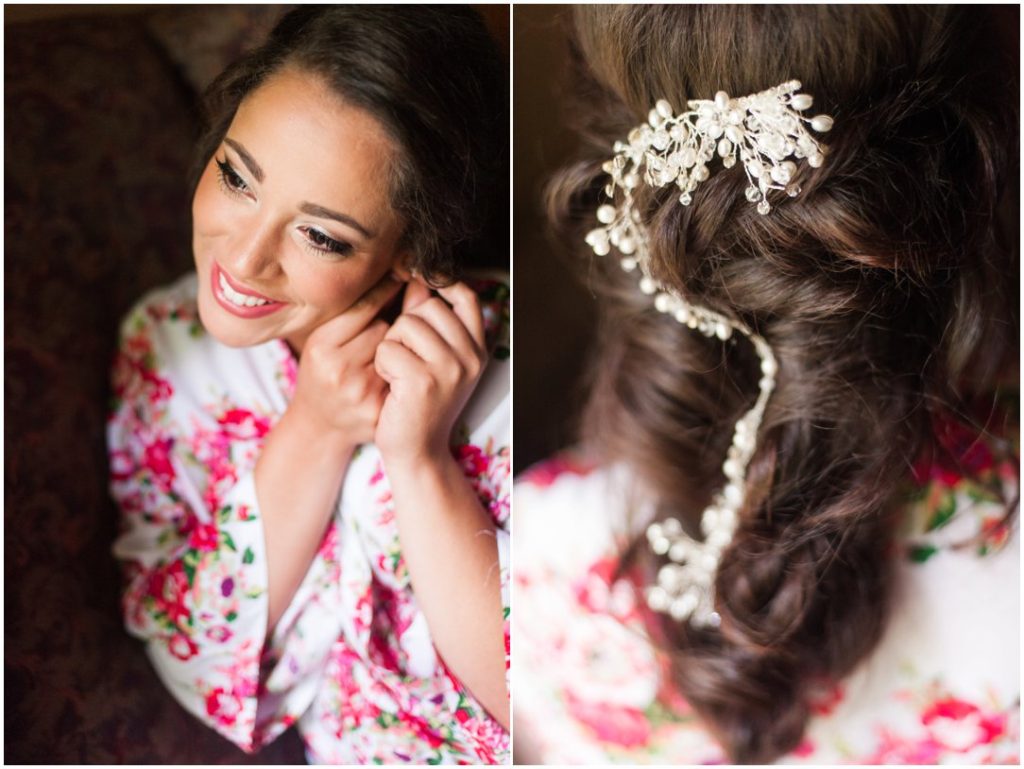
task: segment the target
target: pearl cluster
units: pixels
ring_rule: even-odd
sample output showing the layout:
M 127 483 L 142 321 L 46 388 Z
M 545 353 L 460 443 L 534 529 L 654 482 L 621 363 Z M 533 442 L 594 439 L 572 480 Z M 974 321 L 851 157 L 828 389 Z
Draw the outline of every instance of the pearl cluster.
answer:
M 756 447 L 756 439 L 767 402 L 774 388 L 777 364 L 770 348 L 763 338 L 749 330 L 744 324 L 733 321 L 731 325 L 749 338 L 759 355 L 762 375 L 759 384 L 759 396 L 753 407 L 738 420 L 723 468 L 727 483 L 702 512 L 700 525 L 703 541 L 694 540 L 685 532 L 678 519 L 672 518 L 650 524 L 646 532 L 649 544 L 654 553 L 667 556 L 670 561 L 659 569 L 656 583 L 646 590 L 647 603 L 652 610 L 668 614 L 677 621 L 689 621 L 696 627 L 718 626 L 720 619 L 714 607 L 714 581 L 722 553 L 731 542 L 736 528 L 739 513 L 745 500 L 745 481 L 747 467 Z
M 726 168 L 741 160 L 749 182 L 745 195 L 765 215 L 771 210 L 766 198 L 769 190 L 783 190 L 792 197 L 801 191 L 793 180 L 797 169 L 790 157 L 805 158 L 813 168 L 823 164 L 825 151 L 801 124 L 806 122 L 818 133 L 830 130 L 834 120 L 825 114 L 807 120 L 797 113 L 813 105 L 810 95 L 795 93 L 802 86 L 796 79 L 754 95 L 732 99 L 722 91 L 712 100 L 688 101 L 690 111 L 674 117 L 670 103 L 659 99 L 646 124 L 631 130 L 627 142 L 615 142 L 615 156 L 602 167 L 611 178 L 604 191 L 614 201 L 616 189 L 621 190 L 621 205 L 602 204 L 596 212 L 601 226 L 588 232 L 585 240 L 597 256 L 607 256 L 613 247 L 621 254 L 620 265 L 627 272 L 639 272 L 640 291 L 654 297 L 654 308 L 706 336 L 726 342 L 736 330 L 749 339 L 760 359 L 759 395 L 753 407 L 738 420 L 722 471 L 728 482 L 701 514 L 701 541 L 687 535 L 678 519 L 671 518 L 650 524 L 646 533 L 652 551 L 669 559 L 645 594 L 649 608 L 698 627 L 717 627 L 721 619 L 715 610 L 714 582 L 721 556 L 732 540 L 746 496 L 746 471 L 754 452 L 764 411 L 776 382 L 777 362 L 768 343 L 741 321 L 690 302 L 672 288 L 664 286 L 651 275 L 647 231 L 634 205 L 633 192 L 642 182 L 658 188 L 674 182 L 680 189 L 679 203 L 689 206 L 694 188 L 709 177 L 708 163 L 717 152 Z
M 662 187 L 674 182 L 680 191 L 679 202 L 689 206 L 695 188 L 710 176 L 708 165 L 717 154 L 726 168 L 731 168 L 740 159 L 748 181 L 744 194 L 762 215 L 771 211 L 767 196 L 769 190 L 781 190 L 791 197 L 798 195 L 801 187 L 794 181 L 798 167 L 791 158 L 806 159 L 810 167 L 822 166 L 827 149 L 816 141 L 804 124 L 821 133 L 831 130 L 834 120 L 826 114 L 807 119 L 798 113 L 811 107 L 814 99 L 808 94 L 795 93 L 802 85 L 794 80 L 750 96 L 731 98 L 725 91 L 719 91 L 712 100 L 692 100 L 687 103 L 689 110 L 675 117 L 670 103 L 662 98 L 650 112 L 648 122 L 633 129 L 625 142 L 619 141 L 614 144 L 615 157 L 603 167 L 613 178 L 606 191 L 612 198 L 616 186 L 632 191 L 642 180 L 651 187 Z

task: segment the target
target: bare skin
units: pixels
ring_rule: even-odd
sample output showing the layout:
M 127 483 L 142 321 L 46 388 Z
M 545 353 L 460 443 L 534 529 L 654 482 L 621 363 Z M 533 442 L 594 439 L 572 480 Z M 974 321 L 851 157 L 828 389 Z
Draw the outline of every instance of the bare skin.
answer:
M 200 312 L 207 329 L 222 342 L 240 347 L 283 337 L 300 357 L 295 397 L 268 436 L 254 473 L 267 547 L 269 587 L 268 634 L 280 619 L 306 574 L 333 515 L 349 462 L 357 445 L 373 441 L 379 449 L 391 485 L 400 540 L 414 590 L 440 657 L 481 703 L 507 728 L 509 720 L 497 555 L 493 524 L 447 448 L 453 424 L 475 387 L 485 362 L 482 316 L 474 294 L 461 283 L 441 291 L 442 301 L 400 267 L 404 256 L 397 248 L 403 224 L 391 209 L 381 183 L 395 149 L 372 116 L 341 101 L 310 74 L 287 71 L 274 76 L 246 99 L 198 186 L 193 206 Z M 219 273 L 239 292 L 281 304 L 261 317 L 244 317 L 225 303 Z M 390 327 L 378 315 L 406 284 L 401 315 Z M 321 215 L 324 209 L 343 214 L 342 218 Z

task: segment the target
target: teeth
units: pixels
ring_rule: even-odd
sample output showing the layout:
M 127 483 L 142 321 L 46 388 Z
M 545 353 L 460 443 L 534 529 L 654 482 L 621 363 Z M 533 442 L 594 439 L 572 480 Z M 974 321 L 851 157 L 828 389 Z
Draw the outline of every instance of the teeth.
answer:
M 219 273 L 219 284 L 223 295 L 235 305 L 240 306 L 251 307 L 264 305 L 270 303 L 270 301 L 243 294 L 233 289 L 226 280 L 223 273 Z

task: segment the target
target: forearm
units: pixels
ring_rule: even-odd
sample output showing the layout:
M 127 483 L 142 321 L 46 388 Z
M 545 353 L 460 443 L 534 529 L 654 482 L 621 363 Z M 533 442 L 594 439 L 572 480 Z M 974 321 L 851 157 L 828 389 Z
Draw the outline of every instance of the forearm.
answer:
M 269 588 L 268 633 L 272 630 L 293 598 L 315 556 L 331 517 L 354 446 L 336 431 L 319 429 L 289 409 L 270 433 L 255 469 L 255 483 L 265 534 Z
M 508 729 L 509 708 L 505 675 L 504 625 L 500 589 L 500 571 L 494 525 L 458 465 L 448 456 L 436 463 L 386 463 L 385 467 L 391 484 L 402 550 L 416 598 L 427 620 L 436 649 L 450 669 L 499 722 Z

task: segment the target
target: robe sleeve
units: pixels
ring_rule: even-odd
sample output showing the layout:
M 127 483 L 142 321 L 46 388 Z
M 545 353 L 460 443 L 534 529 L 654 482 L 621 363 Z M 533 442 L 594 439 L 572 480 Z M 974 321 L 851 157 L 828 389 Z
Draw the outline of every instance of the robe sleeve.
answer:
M 113 375 L 114 407 L 107 427 L 112 494 L 121 509 L 121 533 L 113 547 L 114 556 L 122 562 L 125 580 L 122 604 L 127 631 L 146 642 L 147 652 L 159 676 L 183 707 L 247 752 L 260 747 L 256 726 L 261 654 L 265 640 L 268 606 L 265 546 L 252 473 L 246 471 L 213 498 L 210 485 L 196 480 L 225 473 L 225 468 L 197 466 L 196 456 L 185 449 L 189 439 L 181 420 L 172 418 L 172 402 L 181 383 L 163 359 L 163 353 L 186 346 L 190 335 L 187 321 L 159 316 L 151 306 L 141 306 L 126 319 Z

